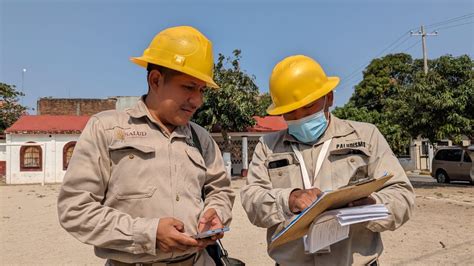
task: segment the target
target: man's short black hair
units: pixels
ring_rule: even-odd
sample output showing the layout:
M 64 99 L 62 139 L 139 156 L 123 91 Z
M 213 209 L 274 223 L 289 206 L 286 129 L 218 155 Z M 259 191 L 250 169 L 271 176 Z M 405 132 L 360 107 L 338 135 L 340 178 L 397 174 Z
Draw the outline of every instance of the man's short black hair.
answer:
M 147 77 L 149 77 L 150 72 L 153 70 L 158 70 L 164 77 L 164 81 L 166 82 L 171 78 L 177 75 L 183 74 L 180 72 L 163 66 L 152 64 L 153 63 L 148 63 L 147 68 Z

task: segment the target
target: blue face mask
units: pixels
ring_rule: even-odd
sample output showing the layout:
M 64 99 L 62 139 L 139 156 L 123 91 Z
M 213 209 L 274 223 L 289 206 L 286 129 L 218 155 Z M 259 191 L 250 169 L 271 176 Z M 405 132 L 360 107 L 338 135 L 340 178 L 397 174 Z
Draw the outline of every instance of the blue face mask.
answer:
M 327 127 L 328 122 L 325 116 L 324 109 L 317 113 L 305 117 L 301 119 L 297 120 L 286 121 L 288 126 L 288 132 L 293 136 L 300 141 L 304 143 L 310 143 L 315 141 L 323 134 Z

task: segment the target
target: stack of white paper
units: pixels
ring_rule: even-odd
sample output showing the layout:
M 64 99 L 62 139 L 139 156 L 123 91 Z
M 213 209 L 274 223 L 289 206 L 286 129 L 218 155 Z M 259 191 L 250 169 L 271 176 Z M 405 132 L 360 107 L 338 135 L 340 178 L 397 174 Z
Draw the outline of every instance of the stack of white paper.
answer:
M 350 207 L 338 209 L 333 210 L 322 213 L 316 220 L 322 219 L 326 216 L 333 217 L 335 216 L 339 222 L 341 226 L 349 225 L 362 222 L 374 220 L 382 219 L 386 218 L 389 214 L 388 209 L 382 204 L 375 204 L 371 205 L 367 205 L 354 207 Z
M 388 209 L 382 204 L 376 204 L 372 205 L 368 205 L 344 208 L 327 211 L 323 213 L 314 220 L 308 232 L 307 237 L 305 237 L 305 251 L 308 253 L 314 253 L 320 251 L 324 248 L 324 250 L 328 250 L 329 246 L 348 237 L 350 225 L 352 224 L 386 218 L 389 214 Z

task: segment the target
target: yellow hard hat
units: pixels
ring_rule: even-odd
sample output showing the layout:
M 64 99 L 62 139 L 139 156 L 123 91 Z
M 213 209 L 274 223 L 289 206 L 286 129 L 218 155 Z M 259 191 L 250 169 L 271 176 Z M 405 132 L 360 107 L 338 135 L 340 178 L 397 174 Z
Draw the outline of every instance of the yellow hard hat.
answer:
M 304 55 L 296 55 L 285 58 L 274 67 L 270 78 L 269 87 L 272 103 L 267 109 L 267 113 L 271 115 L 278 115 L 290 112 L 306 105 L 324 96 L 332 90 L 339 84 L 339 77 L 327 77 L 324 71 L 316 61 Z
M 157 34 L 152 41 L 141 57 L 133 57 L 129 59 L 138 65 L 146 68 L 149 63 L 166 67 L 189 75 L 206 82 L 208 87 L 220 88 L 213 80 L 213 57 L 212 44 L 203 34 L 193 27 L 187 26 L 179 26 L 166 29 Z

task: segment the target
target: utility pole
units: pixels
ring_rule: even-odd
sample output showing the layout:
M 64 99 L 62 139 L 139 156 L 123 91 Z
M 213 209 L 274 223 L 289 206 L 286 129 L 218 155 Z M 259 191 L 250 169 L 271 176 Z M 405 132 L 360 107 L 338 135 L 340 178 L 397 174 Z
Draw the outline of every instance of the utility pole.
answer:
M 25 90 L 24 85 L 25 74 L 27 70 L 28 69 L 24 68 L 22 70 L 22 84 L 21 91 L 24 95 L 25 94 Z M 20 98 L 20 103 L 22 103 L 22 99 L 23 97 Z
M 27 68 L 23 68 L 22 71 L 22 88 L 21 89 L 24 94 L 24 77 L 27 70 L 25 69 Z
M 425 76 L 428 72 L 427 54 L 426 41 L 426 36 L 434 36 L 438 35 L 438 32 L 436 31 L 432 33 L 426 33 L 423 25 L 421 25 L 421 28 L 419 32 L 417 33 L 410 32 L 411 36 L 422 36 L 422 44 L 423 56 L 424 66 L 424 70 Z

